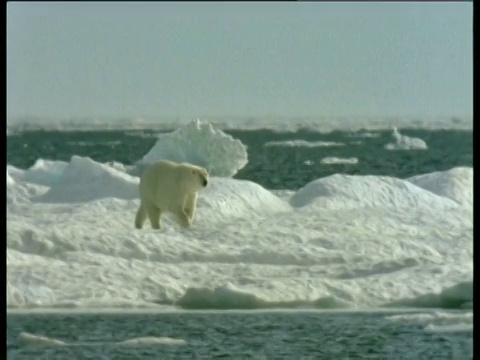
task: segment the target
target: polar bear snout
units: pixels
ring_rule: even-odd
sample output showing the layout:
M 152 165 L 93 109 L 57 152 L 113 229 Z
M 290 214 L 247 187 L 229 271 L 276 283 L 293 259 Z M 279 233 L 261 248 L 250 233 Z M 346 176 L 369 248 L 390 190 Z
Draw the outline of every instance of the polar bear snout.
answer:
M 204 187 L 206 187 L 208 183 L 208 182 L 206 178 L 203 178 L 203 182 L 202 182 Z

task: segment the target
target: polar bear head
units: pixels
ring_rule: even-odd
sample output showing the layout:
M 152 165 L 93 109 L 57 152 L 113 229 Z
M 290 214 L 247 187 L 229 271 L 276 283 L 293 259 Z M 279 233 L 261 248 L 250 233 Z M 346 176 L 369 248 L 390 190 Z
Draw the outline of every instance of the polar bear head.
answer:
M 183 171 L 182 178 L 184 182 L 184 185 L 188 187 L 192 191 L 198 191 L 207 186 L 209 179 L 209 175 L 208 171 L 204 168 L 190 164 L 186 164 L 182 164 Z

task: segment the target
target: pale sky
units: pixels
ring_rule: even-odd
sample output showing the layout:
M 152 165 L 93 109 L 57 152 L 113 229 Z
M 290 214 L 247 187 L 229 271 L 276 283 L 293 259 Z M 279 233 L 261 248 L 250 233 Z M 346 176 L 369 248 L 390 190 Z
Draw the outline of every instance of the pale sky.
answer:
M 473 7 L 471 2 L 348 3 L 306 2 L 234 2 L 212 3 L 205 2 L 89 3 L 7 2 L 7 118 L 33 116 L 63 118 L 93 117 L 172 116 L 188 117 L 225 116 L 469 116 L 473 113 Z

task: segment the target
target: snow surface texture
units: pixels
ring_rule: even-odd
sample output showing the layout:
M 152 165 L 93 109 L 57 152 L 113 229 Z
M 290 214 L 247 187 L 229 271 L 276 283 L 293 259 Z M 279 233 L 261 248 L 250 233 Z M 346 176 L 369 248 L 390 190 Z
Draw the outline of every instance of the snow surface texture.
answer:
M 248 163 L 248 156 L 246 147 L 239 141 L 219 130 L 209 123 L 203 123 L 199 120 L 195 120 L 185 126 L 178 129 L 171 133 L 158 135 L 158 139 L 155 145 L 139 162 L 139 166 L 164 159 L 179 162 L 189 162 L 207 168 L 212 176 L 227 177 L 231 177 Z
M 336 174 L 310 182 L 297 191 L 270 191 L 253 182 L 212 175 L 210 185 L 199 194 L 196 218 L 192 229 L 181 229 L 172 217 L 166 215 L 164 230 L 134 229 L 133 222 L 138 204 L 138 177 L 127 174 L 122 164 L 100 164 L 88 158 L 73 156 L 69 163 L 40 161 L 26 171 L 7 165 L 7 308 L 145 308 L 226 309 L 295 308 L 301 307 L 324 308 L 433 307 L 470 309 L 473 301 L 473 168 L 461 168 L 415 176 L 405 180 L 384 176 L 352 176 Z M 228 173 L 238 154 L 234 152 L 219 172 Z M 210 130 L 203 135 L 210 140 Z
M 412 138 L 407 136 L 401 135 L 398 131 L 394 126 L 392 136 L 396 143 L 389 143 L 385 145 L 385 149 L 390 150 L 424 150 L 429 149 L 425 141 L 421 139 L 417 138 Z

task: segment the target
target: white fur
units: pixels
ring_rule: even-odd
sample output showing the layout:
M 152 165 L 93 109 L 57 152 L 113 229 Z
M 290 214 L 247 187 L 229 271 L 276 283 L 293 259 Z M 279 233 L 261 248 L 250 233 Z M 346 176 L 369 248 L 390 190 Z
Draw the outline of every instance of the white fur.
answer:
M 160 218 L 163 213 L 170 212 L 176 214 L 178 221 L 182 227 L 187 228 L 192 225 L 196 207 L 197 196 L 197 192 L 206 186 L 205 181 L 208 181 L 208 173 L 206 169 L 198 166 L 186 163 L 177 163 L 166 160 L 162 160 L 147 167 L 140 179 L 139 190 L 141 203 L 135 218 L 135 228 L 141 229 L 147 217 L 149 218 L 152 228 L 157 229 L 161 228 Z

